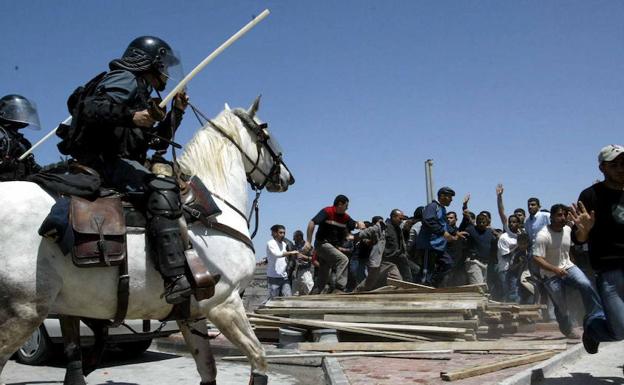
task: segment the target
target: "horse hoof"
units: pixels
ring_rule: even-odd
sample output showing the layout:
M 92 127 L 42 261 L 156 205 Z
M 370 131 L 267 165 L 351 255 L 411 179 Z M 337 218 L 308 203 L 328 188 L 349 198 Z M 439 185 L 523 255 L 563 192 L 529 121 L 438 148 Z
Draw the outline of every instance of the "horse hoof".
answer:
M 205 382 L 200 382 L 200 385 L 216 385 L 217 383 L 216 384 L 216 379 L 211 381 Z
M 82 369 L 82 361 L 73 361 L 68 363 L 63 383 L 65 385 L 86 385 Z
M 264 374 L 254 373 L 253 372 L 250 378 L 249 385 L 268 385 L 268 376 Z

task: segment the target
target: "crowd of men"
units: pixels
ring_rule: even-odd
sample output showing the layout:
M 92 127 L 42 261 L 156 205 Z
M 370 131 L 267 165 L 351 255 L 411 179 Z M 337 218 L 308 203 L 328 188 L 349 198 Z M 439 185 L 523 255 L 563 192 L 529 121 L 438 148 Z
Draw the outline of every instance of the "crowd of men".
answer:
M 287 240 L 284 226 L 276 225 L 271 228 L 273 238 L 267 244 L 267 255 L 270 298 L 278 296 L 368 291 L 386 285 L 389 278 L 437 287 L 443 287 L 485 283 L 493 300 L 526 304 L 551 301 L 561 333 L 570 338 L 579 338 L 573 328 L 574 324 L 567 308 L 566 290 L 571 287 L 579 292 L 585 309 L 583 343 L 588 353 L 596 353 L 600 342 L 624 339 L 624 146 L 610 145 L 603 148 L 598 155 L 599 167 L 605 178 L 583 191 L 575 204 L 569 206 L 559 203 L 552 205 L 549 210 L 542 209 L 539 198 L 532 197 L 527 200 L 527 211 L 518 207 L 507 217 L 503 201 L 504 187 L 499 184 L 496 188 L 498 214 L 503 224 L 503 229 L 493 228 L 491 212 L 483 211 L 476 214 L 469 210 L 470 194 L 463 199 L 462 219 L 458 224 L 458 213 L 446 210 L 456 194 L 449 186 L 438 189 L 436 200 L 415 210 L 411 218 L 398 209 L 392 210 L 387 219 L 377 215 L 369 221 L 356 221 L 347 214 L 349 199 L 344 195 L 338 195 L 331 206 L 323 208 L 308 223 L 305 242 L 302 231 L 296 230 L 293 243 Z M 293 294 L 291 286 L 298 288 Z

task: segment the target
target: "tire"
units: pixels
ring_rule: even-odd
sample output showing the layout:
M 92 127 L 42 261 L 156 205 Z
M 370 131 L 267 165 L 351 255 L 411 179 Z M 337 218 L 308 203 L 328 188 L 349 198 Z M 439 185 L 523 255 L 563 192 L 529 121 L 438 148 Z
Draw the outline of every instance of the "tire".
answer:
M 145 353 L 152 343 L 152 338 L 147 340 L 142 340 L 138 341 L 121 343 L 117 344 L 117 347 L 121 350 L 121 354 L 122 354 L 124 358 L 136 358 L 140 356 Z
M 40 325 L 24 344 L 16 353 L 16 360 L 22 364 L 33 365 L 41 365 L 47 362 L 51 357 L 53 350 L 53 346 L 43 325 Z

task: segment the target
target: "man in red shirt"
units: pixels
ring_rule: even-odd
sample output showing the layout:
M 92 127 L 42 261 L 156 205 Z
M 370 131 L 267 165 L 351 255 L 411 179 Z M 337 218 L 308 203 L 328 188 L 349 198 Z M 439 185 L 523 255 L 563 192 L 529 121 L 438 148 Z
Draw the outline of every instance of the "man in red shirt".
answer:
M 328 280 L 332 268 L 335 268 L 336 278 L 335 293 L 344 293 L 347 283 L 349 258 L 338 249 L 344 242 L 350 231 L 356 228 L 364 228 L 363 224 L 355 222 L 346 212 L 348 208 L 349 200 L 345 195 L 338 195 L 334 200 L 333 206 L 326 207 L 319 211 L 315 217 L 310 220 L 307 229 L 305 249 L 310 249 L 312 237 L 316 226 L 318 225 L 318 229 L 315 240 L 315 247 L 318 258 L 319 265 L 319 272 L 317 280 L 310 294 L 317 294 L 323 291 Z

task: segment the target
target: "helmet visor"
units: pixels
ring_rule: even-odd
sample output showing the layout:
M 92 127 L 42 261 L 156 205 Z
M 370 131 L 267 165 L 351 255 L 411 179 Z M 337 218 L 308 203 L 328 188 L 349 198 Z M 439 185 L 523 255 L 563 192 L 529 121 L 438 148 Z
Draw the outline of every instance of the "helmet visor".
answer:
M 24 124 L 28 127 L 36 130 L 40 130 L 40 123 L 35 103 L 23 97 L 16 97 L 9 100 L 4 101 L 2 106 L 0 108 L 0 119 L 20 124 Z
M 184 73 L 179 53 L 175 51 L 173 51 L 161 58 L 158 64 L 158 70 L 162 79 L 166 82 L 163 91 L 167 94 L 175 88 L 184 77 Z

